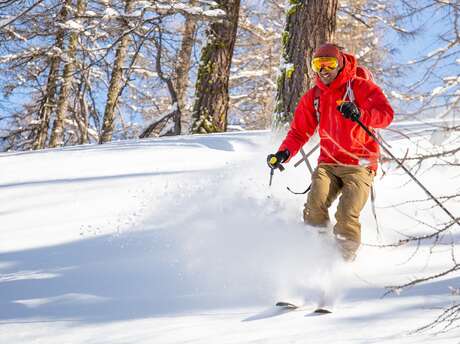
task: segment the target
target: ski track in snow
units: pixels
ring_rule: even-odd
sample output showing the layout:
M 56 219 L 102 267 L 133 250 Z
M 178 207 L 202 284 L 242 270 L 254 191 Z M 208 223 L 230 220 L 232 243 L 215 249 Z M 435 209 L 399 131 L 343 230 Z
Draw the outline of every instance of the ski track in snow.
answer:
M 341 262 L 330 238 L 301 223 L 301 210 L 306 197 L 291 195 L 285 188 L 301 190 L 308 186 L 309 180 L 305 165 L 295 169 L 292 162 L 283 173 L 275 172 L 272 188 L 268 188 L 269 173 L 264 157 L 278 146 L 280 139 L 271 139 L 266 131 L 119 142 L 101 146 L 91 145 L 35 152 L 0 154 L 0 175 L 2 230 L 0 234 L 0 343 L 307 343 L 387 343 L 454 342 L 456 330 L 435 336 L 431 333 L 409 333 L 435 319 L 443 307 L 457 301 L 458 296 L 450 295 L 449 286 L 458 287 L 460 282 L 456 273 L 382 299 L 385 286 L 404 283 L 413 278 L 440 271 L 450 266 L 450 246 L 424 243 L 417 249 L 414 245 L 383 249 L 368 244 L 394 243 L 404 234 L 419 233 L 422 229 L 406 214 L 437 225 L 447 219 L 428 202 L 390 207 L 398 196 L 407 195 L 407 199 L 426 199 L 423 193 L 400 171 L 386 163 L 387 176 L 376 183 L 380 234 L 375 231 L 375 222 L 368 203 L 362 215 L 364 245 L 356 262 L 350 265 Z M 446 167 L 424 169 L 419 178 L 439 195 L 448 192 L 457 172 Z M 326 299 L 334 310 L 333 314 L 316 317 L 311 313 L 320 298 L 321 290 L 326 293 Z M 407 144 L 397 134 L 389 133 L 393 151 L 404 155 Z M 303 305 L 297 310 L 282 313 L 271 305 L 281 300 Z M 435 149 L 425 142 L 417 143 L 416 149 Z M 458 213 L 458 203 L 446 202 L 454 213 Z

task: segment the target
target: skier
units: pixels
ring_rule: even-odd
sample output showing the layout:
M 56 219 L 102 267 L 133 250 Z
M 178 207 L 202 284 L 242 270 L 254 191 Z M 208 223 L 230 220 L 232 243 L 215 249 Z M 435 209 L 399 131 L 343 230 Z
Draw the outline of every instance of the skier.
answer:
M 320 153 L 317 167 L 312 176 L 311 188 L 303 212 L 304 222 L 309 225 L 320 227 L 321 231 L 327 231 L 330 219 L 328 209 L 341 192 L 335 217 L 336 221 L 333 232 L 340 251 L 345 261 L 353 261 L 361 242 L 361 226 L 359 222 L 360 213 L 366 203 L 377 168 L 379 153 L 379 146 L 355 121 L 360 121 L 369 128 L 385 128 L 392 122 L 394 111 L 382 91 L 374 82 L 357 76 L 357 61 L 356 57 L 343 51 L 336 45 L 327 43 L 322 45 L 315 51 L 310 67 L 316 74 L 315 86 L 306 92 L 301 98 L 294 113 L 294 117 L 287 135 L 276 153 L 268 155 L 267 160 L 269 167 L 273 169 L 280 168 L 281 164 L 289 161 L 312 136 L 317 128 L 320 139 Z

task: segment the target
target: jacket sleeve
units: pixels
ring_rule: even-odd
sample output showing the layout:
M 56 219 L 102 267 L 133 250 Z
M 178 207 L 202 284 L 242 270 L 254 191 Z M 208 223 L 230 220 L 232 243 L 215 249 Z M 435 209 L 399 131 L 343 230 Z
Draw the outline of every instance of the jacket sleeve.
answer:
M 288 150 L 290 154 L 288 161 L 297 154 L 297 153 L 301 148 L 313 135 L 318 124 L 313 103 L 313 90 L 310 90 L 301 98 L 295 110 L 293 119 L 290 126 L 290 130 L 288 132 L 279 149 L 279 151 Z
M 363 80 L 355 86 L 359 87 L 353 87 L 356 99 L 356 102 L 361 112 L 361 122 L 365 125 L 374 128 L 385 128 L 392 122 L 394 115 L 394 111 L 382 91 L 374 82 L 367 80 Z

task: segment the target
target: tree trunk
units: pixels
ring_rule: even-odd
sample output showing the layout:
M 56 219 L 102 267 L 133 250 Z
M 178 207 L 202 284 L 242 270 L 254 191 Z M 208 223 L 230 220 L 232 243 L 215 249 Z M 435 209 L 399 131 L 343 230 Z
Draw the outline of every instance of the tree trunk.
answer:
M 188 76 L 192 60 L 191 58 L 194 41 L 194 37 L 196 32 L 197 22 L 193 16 L 187 16 L 184 24 L 184 28 L 182 38 L 181 47 L 178 55 L 176 67 L 176 89 L 178 100 L 178 105 L 181 112 L 184 116 L 183 120 L 186 124 L 187 129 L 190 124 L 189 112 L 186 108 L 186 100 L 189 76 Z M 190 0 L 189 4 L 192 6 L 196 3 L 196 0 Z
M 70 96 L 70 92 L 72 85 L 73 76 L 75 68 L 75 58 L 78 41 L 78 32 L 71 32 L 69 39 L 69 45 L 67 53 L 68 62 L 64 65 L 63 78 L 57 109 L 56 116 L 51 135 L 49 146 L 52 147 L 63 146 L 64 130 L 64 121 Z M 77 0 L 77 17 L 82 16 L 86 10 L 86 0 Z
M 193 109 L 192 116 L 193 123 L 192 128 L 192 133 L 203 133 L 222 132 L 227 130 L 227 118 L 229 98 L 228 89 L 228 85 L 230 70 L 237 30 L 239 13 L 240 0 L 217 0 L 218 8 L 224 10 L 226 14 L 225 18 L 219 22 L 212 23 L 207 32 L 207 44 L 202 50 L 196 85 L 195 97 L 196 97 Z
M 111 142 L 114 128 L 115 108 L 116 108 L 122 87 L 123 71 L 123 64 L 127 53 L 129 40 L 130 40 L 129 35 L 125 34 L 121 39 L 117 49 L 108 92 L 106 105 L 104 114 L 102 130 L 99 143 Z M 133 7 L 135 0 L 126 0 L 125 5 L 125 13 L 130 13 Z
M 85 97 L 86 84 L 85 86 L 83 79 L 81 82 L 81 88 L 78 97 L 80 112 L 75 114 L 76 120 L 78 124 L 80 132 L 80 137 L 79 144 L 85 144 L 89 142 L 88 131 L 89 127 L 88 118 L 88 106 Z
M 314 51 L 319 45 L 332 40 L 336 29 L 336 14 L 339 0 L 290 0 L 291 5 L 287 13 L 286 28 L 282 36 L 283 45 L 282 60 L 283 61 L 277 83 L 277 92 L 275 110 L 273 122 L 274 127 L 278 129 L 289 123 L 292 119 L 294 111 L 300 98 L 313 84 L 313 77 L 309 75 L 309 71 L 313 75 L 310 66 L 312 56 Z
M 181 135 L 181 109 L 177 106 L 178 102 L 177 92 L 176 92 L 174 83 L 171 78 L 167 77 L 163 72 L 162 67 L 163 41 L 162 36 L 162 31 L 158 30 L 158 39 L 154 39 L 154 43 L 157 49 L 156 59 L 155 60 L 156 71 L 159 77 L 167 86 L 171 99 L 172 111 L 160 119 L 152 123 L 140 134 L 140 138 L 149 137 L 155 130 L 159 129 L 158 133 L 162 136 Z M 161 133 L 172 118 L 174 126 L 161 135 Z
M 40 107 L 38 116 L 39 118 L 39 124 L 34 137 L 33 150 L 45 148 L 48 135 L 50 117 L 55 104 L 55 98 L 57 86 L 57 82 L 59 67 L 61 59 L 60 54 L 55 54 L 51 59 L 50 67 L 45 94 Z M 71 4 L 71 0 L 66 0 L 62 7 L 57 19 L 57 22 L 64 22 L 68 14 L 67 6 Z M 62 51 L 64 44 L 64 30 L 58 29 L 56 36 L 56 40 L 55 47 Z

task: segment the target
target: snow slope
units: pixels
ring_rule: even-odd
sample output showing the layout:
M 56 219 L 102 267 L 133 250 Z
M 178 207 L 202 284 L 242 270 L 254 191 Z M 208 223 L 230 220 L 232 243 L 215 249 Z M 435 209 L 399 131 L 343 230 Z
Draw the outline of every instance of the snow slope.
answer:
M 435 319 L 445 307 L 459 300 L 448 289 L 460 287 L 459 274 L 453 274 L 383 298 L 385 286 L 405 283 L 415 278 L 451 267 L 451 245 L 425 243 L 391 248 L 380 248 L 375 245 L 394 242 L 405 235 L 427 231 L 414 218 L 436 226 L 449 220 L 430 202 L 413 202 L 393 207 L 396 203 L 427 198 L 394 164 L 385 164 L 386 177 L 377 177 L 377 209 L 380 227 L 378 235 L 369 203 L 362 214 L 364 246 L 354 264 L 343 264 L 338 258 L 330 238 L 319 235 L 301 223 L 301 211 L 305 197 L 288 193 L 286 186 L 299 191 L 309 185 L 309 174 L 304 164 L 295 169 L 291 162 L 284 173 L 275 173 L 272 187 L 268 188 L 269 173 L 264 158 L 278 146 L 280 140 L 271 138 L 268 132 L 243 132 L 204 136 L 167 138 L 113 143 L 101 146 L 91 145 L 33 152 L 0 154 L 0 328 L 0 343 L 349 343 L 458 343 L 458 329 L 437 335 L 435 331 L 416 333 L 411 332 Z M 423 165 L 417 176 L 437 195 L 445 194 L 458 184 L 458 171 L 449 167 Z M 393 131 L 387 137 L 395 153 L 402 155 L 407 147 L 412 151 L 436 151 L 441 141 L 446 144 L 453 138 L 433 136 L 431 145 L 425 129 L 423 136 L 414 134 L 411 143 Z M 312 313 L 320 294 L 323 289 L 336 312 L 316 318 Z M 271 306 L 280 299 L 304 304 L 302 309 L 285 313 Z M 459 212 L 459 204 L 452 201 L 445 203 L 455 215 Z M 446 243 L 456 236 L 444 237 Z

